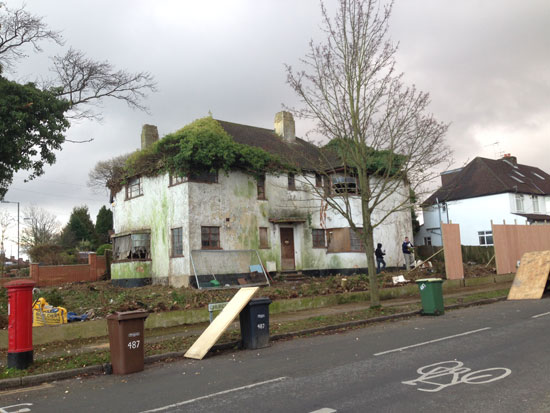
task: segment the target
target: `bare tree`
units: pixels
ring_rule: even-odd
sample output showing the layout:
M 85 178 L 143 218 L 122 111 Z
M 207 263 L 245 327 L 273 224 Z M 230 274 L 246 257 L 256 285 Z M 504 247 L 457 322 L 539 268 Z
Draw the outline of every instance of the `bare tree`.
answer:
M 98 62 L 88 58 L 81 52 L 71 48 L 65 55 L 53 57 L 54 68 L 60 87 L 56 93 L 58 97 L 66 99 L 70 102 L 72 112 L 68 117 L 77 118 L 91 118 L 100 119 L 100 115 L 88 109 L 81 109 L 89 105 L 96 105 L 106 98 L 113 98 L 123 101 L 132 108 L 146 111 L 147 109 L 141 102 L 146 96 L 146 91 L 156 91 L 156 84 L 152 75 L 147 72 L 131 73 L 125 70 L 116 70 L 109 62 Z
M 5 250 L 5 241 L 9 240 L 8 232 L 14 224 L 15 220 L 7 211 L 0 211 L 0 276 L 4 274 L 5 268 L 6 255 Z
M 58 236 L 60 228 L 60 225 L 55 215 L 42 208 L 32 205 L 24 210 L 23 214 L 24 218 L 24 227 L 21 238 L 21 244 L 23 251 L 28 252 L 34 247 L 40 245 L 53 244 Z
M 124 171 L 124 165 L 126 161 L 131 154 L 127 154 L 121 155 L 105 161 L 99 161 L 89 173 L 87 186 L 91 188 L 96 192 L 103 192 L 112 184 L 118 182 L 122 179 Z
M 388 39 L 387 35 L 393 3 L 382 7 L 380 0 L 340 0 L 335 18 L 331 18 L 322 3 L 323 27 L 327 39 L 318 45 L 311 40 L 309 51 L 301 61 L 304 68 L 298 71 L 287 65 L 287 82 L 300 98 L 302 106 L 292 110 L 300 117 L 315 120 L 317 132 L 331 139 L 326 157 L 317 172 L 331 179 L 332 189 L 327 191 L 311 182 L 310 188 L 332 209 L 343 216 L 364 244 L 368 266 L 372 307 L 380 304 L 374 261 L 374 246 L 373 231 L 396 212 L 411 208 L 410 189 L 419 195 L 423 186 L 437 175 L 434 168 L 441 163 L 450 160 L 450 151 L 443 141 L 448 125 L 438 122 L 428 111 L 429 95 L 404 84 L 403 75 L 396 73 L 395 64 L 396 47 Z
M 34 51 L 38 52 L 42 51 L 40 43 L 45 40 L 50 40 L 62 46 L 63 42 L 60 32 L 50 30 L 47 25 L 42 21 L 42 17 L 32 15 L 25 10 L 23 6 L 17 9 L 10 9 L 0 2 L 0 12 L 4 9 L 4 13 L 0 13 L 0 62 L 0 66 L 10 67 L 15 61 L 26 56 L 22 46 L 27 45 L 31 45 Z

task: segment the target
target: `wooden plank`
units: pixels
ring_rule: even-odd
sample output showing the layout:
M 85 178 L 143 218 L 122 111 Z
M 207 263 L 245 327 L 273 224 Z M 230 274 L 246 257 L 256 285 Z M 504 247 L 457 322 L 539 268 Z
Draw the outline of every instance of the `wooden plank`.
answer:
M 463 279 L 464 275 L 461 246 L 459 224 L 449 224 L 441 223 L 442 234 L 443 238 L 443 243 L 445 262 L 446 279 Z
M 259 287 L 248 287 L 240 289 L 208 327 L 194 343 L 184 356 L 190 358 L 201 360 L 207 353 L 229 326 L 255 294 Z
M 536 251 L 525 253 L 521 258 L 521 262 L 508 295 L 508 300 L 535 299 L 540 299 L 543 295 L 550 271 L 550 251 Z

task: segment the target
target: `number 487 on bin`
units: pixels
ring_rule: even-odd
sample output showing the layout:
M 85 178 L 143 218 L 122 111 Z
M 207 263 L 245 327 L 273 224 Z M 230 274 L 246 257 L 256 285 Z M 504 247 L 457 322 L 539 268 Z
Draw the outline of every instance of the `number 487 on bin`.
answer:
M 129 349 L 135 349 L 139 348 L 140 342 L 140 340 L 136 340 L 128 342 L 128 345 Z

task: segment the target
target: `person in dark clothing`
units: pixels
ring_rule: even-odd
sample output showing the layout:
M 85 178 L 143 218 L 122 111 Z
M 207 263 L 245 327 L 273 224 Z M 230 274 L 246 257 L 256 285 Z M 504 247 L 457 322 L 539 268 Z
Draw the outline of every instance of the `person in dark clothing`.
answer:
M 402 250 L 404 257 L 405 263 L 405 267 L 407 270 L 411 269 L 414 265 L 414 247 L 412 243 L 410 242 L 408 237 L 405 237 L 405 239 L 402 245 Z
M 382 244 L 378 243 L 376 248 L 375 253 L 377 264 L 377 274 L 378 274 L 386 268 L 386 264 L 384 258 L 385 253 L 382 249 Z M 381 266 L 382 264 L 382 269 L 380 268 Z

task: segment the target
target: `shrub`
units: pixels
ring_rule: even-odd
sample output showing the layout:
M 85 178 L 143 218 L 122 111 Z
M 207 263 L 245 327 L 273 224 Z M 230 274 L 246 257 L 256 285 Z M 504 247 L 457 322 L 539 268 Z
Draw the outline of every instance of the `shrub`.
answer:
M 105 250 L 110 249 L 112 249 L 112 244 L 103 244 L 99 246 L 96 251 L 97 255 L 105 255 Z

